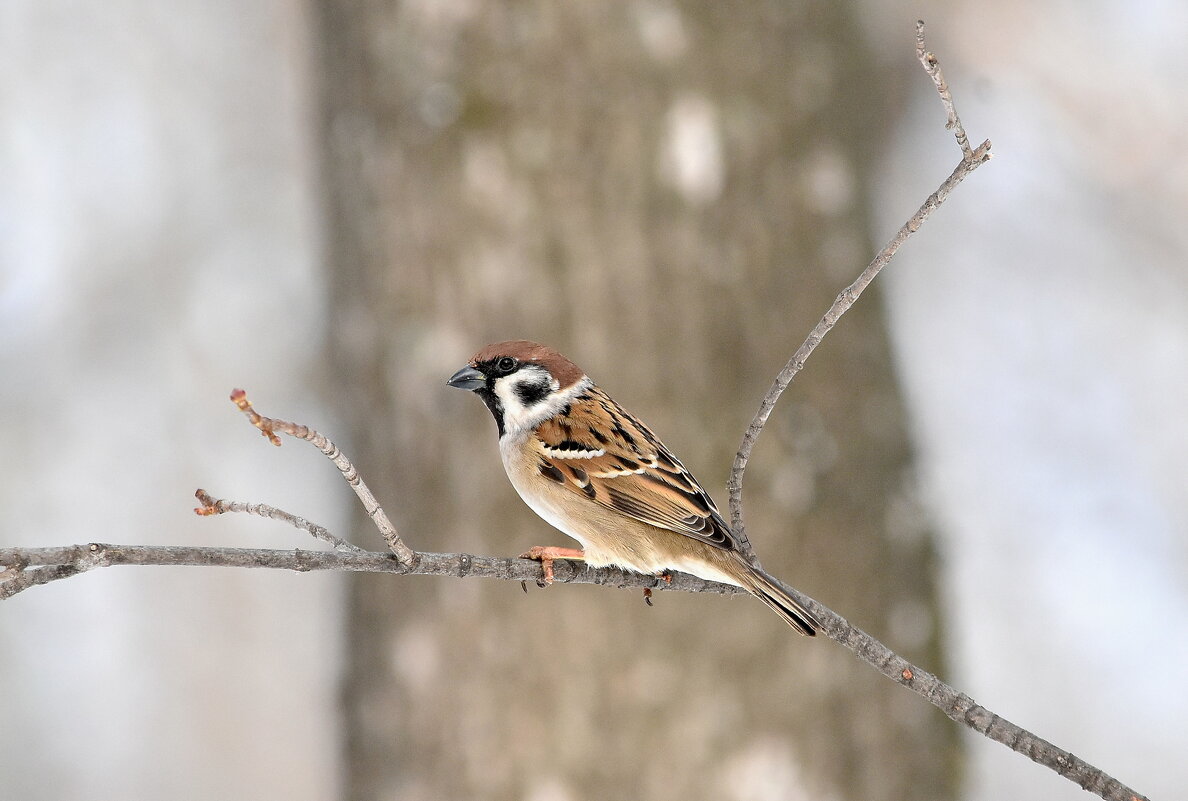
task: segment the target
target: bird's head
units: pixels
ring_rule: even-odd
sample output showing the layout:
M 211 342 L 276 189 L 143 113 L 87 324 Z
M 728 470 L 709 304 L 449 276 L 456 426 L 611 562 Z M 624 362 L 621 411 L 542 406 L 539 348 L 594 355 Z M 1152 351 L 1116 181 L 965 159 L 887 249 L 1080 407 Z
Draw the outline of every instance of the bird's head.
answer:
M 497 424 L 500 437 L 520 435 L 565 409 L 574 396 L 591 384 L 583 371 L 556 350 L 527 340 L 515 340 L 487 345 L 446 382 L 450 386 L 475 392 L 490 410 Z

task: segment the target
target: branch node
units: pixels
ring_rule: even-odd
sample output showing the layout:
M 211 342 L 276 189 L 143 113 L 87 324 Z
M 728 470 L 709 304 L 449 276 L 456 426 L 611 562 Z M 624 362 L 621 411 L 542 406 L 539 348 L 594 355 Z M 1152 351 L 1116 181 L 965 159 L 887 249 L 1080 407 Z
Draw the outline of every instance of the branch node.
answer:
M 278 447 L 282 444 L 280 438 L 273 432 L 273 421 L 258 414 L 253 408 L 251 403 L 248 399 L 245 390 L 235 388 L 230 395 L 230 399 L 248 418 L 252 425 L 259 429 L 263 435 L 273 444 Z
M 211 516 L 223 513 L 223 510 L 219 508 L 216 500 L 203 489 L 200 488 L 195 491 L 195 496 L 201 505 L 193 510 L 198 516 Z

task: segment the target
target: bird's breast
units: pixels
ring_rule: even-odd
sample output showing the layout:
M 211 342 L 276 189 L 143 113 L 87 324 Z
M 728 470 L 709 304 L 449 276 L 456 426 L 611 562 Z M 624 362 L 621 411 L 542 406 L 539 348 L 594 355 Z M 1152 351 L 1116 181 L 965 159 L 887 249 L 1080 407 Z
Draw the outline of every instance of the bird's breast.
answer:
M 682 534 L 648 524 L 605 506 L 540 474 L 541 455 L 533 450 L 530 442 L 518 442 L 508 438 L 500 443 L 501 456 L 510 481 L 523 500 L 538 516 L 582 545 L 588 564 L 595 567 L 614 566 L 649 574 L 675 570 L 733 584 L 739 583 L 727 566 L 726 553 Z

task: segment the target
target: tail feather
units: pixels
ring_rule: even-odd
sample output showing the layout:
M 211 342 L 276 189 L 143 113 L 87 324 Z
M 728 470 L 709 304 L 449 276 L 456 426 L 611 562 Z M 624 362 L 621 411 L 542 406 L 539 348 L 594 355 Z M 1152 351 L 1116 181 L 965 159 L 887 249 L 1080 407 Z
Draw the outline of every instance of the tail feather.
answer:
M 786 592 L 777 580 L 761 570 L 751 567 L 749 571 L 752 582 L 748 589 L 800 633 L 807 636 L 813 636 L 823 628 L 820 622 L 806 609 Z

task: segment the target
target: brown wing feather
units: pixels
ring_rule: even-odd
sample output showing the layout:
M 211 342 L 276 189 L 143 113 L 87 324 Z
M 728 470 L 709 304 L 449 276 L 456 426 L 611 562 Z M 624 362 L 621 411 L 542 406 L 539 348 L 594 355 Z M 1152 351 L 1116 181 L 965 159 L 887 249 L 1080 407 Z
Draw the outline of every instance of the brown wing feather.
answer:
M 568 411 L 542 423 L 535 432 L 543 451 L 541 473 L 591 500 L 659 528 L 670 530 L 722 549 L 737 550 L 737 542 L 706 491 L 645 425 L 629 414 L 597 387 L 590 387 Z

